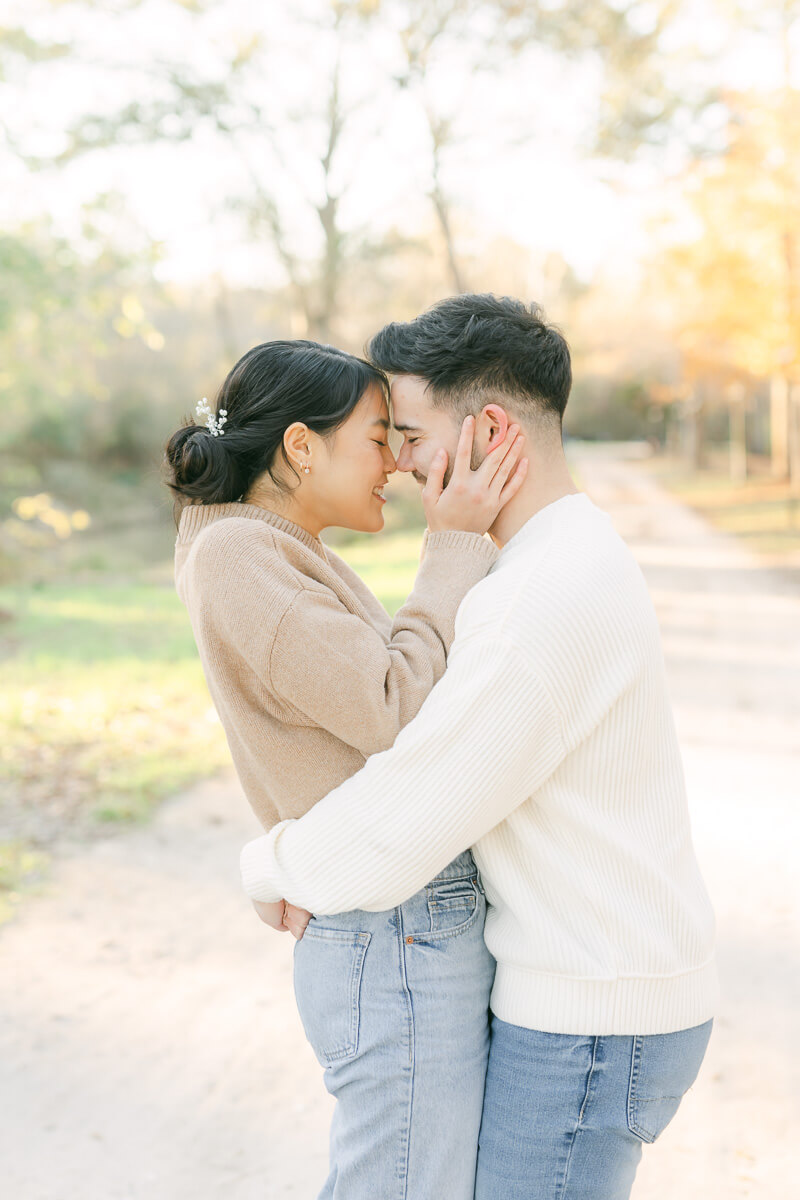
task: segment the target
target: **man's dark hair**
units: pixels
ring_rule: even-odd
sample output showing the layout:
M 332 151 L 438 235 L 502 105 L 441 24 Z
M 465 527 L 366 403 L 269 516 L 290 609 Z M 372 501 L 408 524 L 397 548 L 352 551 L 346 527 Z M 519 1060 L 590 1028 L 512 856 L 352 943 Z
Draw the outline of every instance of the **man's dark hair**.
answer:
M 558 329 L 546 323 L 540 306 L 490 294 L 465 294 L 442 300 L 412 321 L 390 323 L 373 336 L 366 349 L 370 361 L 387 373 L 416 375 L 428 381 L 431 400 L 438 407 L 452 409 L 460 415 L 475 414 L 493 398 L 511 400 L 518 416 L 561 422 L 571 386 L 571 364 L 568 344 Z

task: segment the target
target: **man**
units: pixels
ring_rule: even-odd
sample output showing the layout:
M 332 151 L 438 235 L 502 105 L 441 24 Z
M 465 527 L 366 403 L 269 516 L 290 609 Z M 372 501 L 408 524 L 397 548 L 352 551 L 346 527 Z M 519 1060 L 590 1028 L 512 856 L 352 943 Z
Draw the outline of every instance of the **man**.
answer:
M 253 900 L 273 902 L 282 897 L 318 913 L 390 909 L 407 899 L 464 849 L 471 846 L 491 903 L 484 937 L 497 962 L 491 1046 L 478 1160 L 477 1200 L 620 1198 L 629 1195 L 643 1142 L 655 1141 L 696 1076 L 707 1044 L 716 997 L 712 914 L 692 848 L 683 778 L 654 613 L 639 568 L 606 517 L 574 488 L 562 450 L 561 421 L 572 381 L 568 347 L 537 309 L 506 298 L 471 295 L 445 300 L 410 323 L 387 325 L 369 345 L 372 360 L 395 376 L 392 391 L 395 424 L 405 437 L 397 465 L 424 483 L 438 447 L 453 450 L 463 416 L 473 415 L 476 463 L 519 421 L 527 440 L 528 478 L 489 532 L 502 550 L 495 568 L 461 603 L 447 672 L 395 743 L 297 821 L 284 822 L 242 851 L 243 882 Z

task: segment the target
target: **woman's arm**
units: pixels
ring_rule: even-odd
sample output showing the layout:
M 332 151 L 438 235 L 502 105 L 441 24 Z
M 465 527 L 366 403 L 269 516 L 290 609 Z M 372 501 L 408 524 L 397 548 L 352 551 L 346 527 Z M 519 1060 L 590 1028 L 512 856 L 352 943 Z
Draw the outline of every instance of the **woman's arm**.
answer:
M 519 461 L 522 445 L 518 426 L 512 424 L 505 439 L 473 472 L 471 464 L 475 421 L 468 417 L 463 425 L 448 486 L 443 486 L 448 456 L 443 450 L 434 458 L 422 496 L 429 527 L 423 557 L 412 594 L 395 617 L 388 646 L 373 628 L 343 608 L 332 594 L 306 589 L 285 614 L 273 646 L 270 664 L 271 681 L 279 695 L 331 733 L 368 756 L 391 746 L 399 732 L 414 716 L 445 669 L 458 608 L 466 593 L 487 574 L 499 552 L 483 535 L 505 503 L 519 490 L 525 475 L 526 460 Z
M 351 611 L 333 593 L 317 585 L 303 589 L 283 616 L 274 639 L 268 667 L 270 689 L 289 706 L 367 756 L 391 746 L 400 730 L 410 721 L 445 670 L 447 653 L 453 639 L 456 611 L 467 592 L 488 573 L 498 554 L 492 543 L 477 534 L 452 532 L 428 535 L 425 551 L 412 594 L 394 618 L 388 643 L 380 632 Z

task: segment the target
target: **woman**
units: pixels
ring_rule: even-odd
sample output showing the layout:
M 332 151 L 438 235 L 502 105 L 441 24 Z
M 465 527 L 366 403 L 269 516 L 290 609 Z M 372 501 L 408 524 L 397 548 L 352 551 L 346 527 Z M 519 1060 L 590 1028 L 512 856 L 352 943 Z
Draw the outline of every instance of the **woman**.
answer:
M 206 675 L 246 796 L 265 827 L 300 814 L 362 766 L 367 756 L 390 747 L 444 671 L 457 608 L 466 592 L 489 572 L 497 551 L 482 535 L 525 476 L 516 427 L 475 473 L 461 459 L 453 486 L 441 491 L 447 455 L 432 473 L 423 497 L 429 526 L 414 590 L 393 621 L 357 575 L 319 539 L 326 526 L 377 533 L 383 526 L 383 489 L 396 464 L 388 444 L 388 384 L 382 373 L 363 360 L 309 341 L 267 343 L 250 350 L 233 368 L 220 390 L 216 412 L 197 406 L 206 423 L 178 429 L 166 446 L 171 488 L 184 505 L 175 553 L 177 588 L 188 609 Z M 331 1171 L 321 1197 L 471 1200 L 488 1044 L 488 1000 L 495 966 L 482 941 L 485 901 L 472 857 L 466 852 L 410 901 L 389 913 L 352 913 L 312 920 L 295 949 L 295 991 L 302 1022 L 337 1102 L 331 1134 Z

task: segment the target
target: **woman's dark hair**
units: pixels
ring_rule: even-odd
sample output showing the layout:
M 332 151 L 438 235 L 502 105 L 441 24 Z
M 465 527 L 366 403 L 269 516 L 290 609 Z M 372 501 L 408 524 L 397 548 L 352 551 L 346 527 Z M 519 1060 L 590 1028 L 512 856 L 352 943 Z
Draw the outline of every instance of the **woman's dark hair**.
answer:
M 204 503 L 222 503 L 240 499 L 263 472 L 268 472 L 279 490 L 287 490 L 285 480 L 274 471 L 278 454 L 299 479 L 285 452 L 282 439 L 288 426 L 300 421 L 322 437 L 331 435 L 351 414 L 369 386 L 378 386 L 388 398 L 388 381 L 380 368 L 334 347 L 304 340 L 266 342 L 248 351 L 231 370 L 217 394 L 215 412 L 226 411 L 223 435 L 215 437 L 206 426 L 190 422 L 173 434 L 166 445 L 167 484 L 179 498 Z
M 373 336 L 366 349 L 372 363 L 390 373 L 415 375 L 427 380 L 432 404 L 464 416 L 477 413 L 490 392 L 515 400 L 520 414 L 560 424 L 571 388 L 571 365 L 568 344 L 558 329 L 546 322 L 540 306 L 490 294 L 465 294 L 444 299 L 410 322 L 390 323 Z

